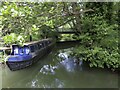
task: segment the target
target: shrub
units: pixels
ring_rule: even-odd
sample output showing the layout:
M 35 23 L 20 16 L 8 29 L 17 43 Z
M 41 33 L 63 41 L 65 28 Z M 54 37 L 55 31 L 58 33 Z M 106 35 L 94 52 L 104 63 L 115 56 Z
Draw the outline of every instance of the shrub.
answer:
M 117 29 L 118 25 L 115 24 L 110 26 L 104 21 L 98 17 L 93 17 L 95 18 L 91 19 L 92 20 L 92 24 L 91 28 L 86 30 L 84 26 L 86 26 L 86 24 L 83 26 L 85 30 L 83 30 L 82 34 L 77 38 L 82 41 L 81 42 L 81 43 L 79 47 L 75 47 L 77 48 L 73 51 L 73 55 L 76 55 L 78 58 L 78 56 L 82 58 L 83 60 L 91 62 L 90 63 L 90 67 L 95 67 L 93 66 L 103 68 L 106 66 L 111 69 L 114 70 L 118 68 L 120 68 L 120 62 L 118 58 L 120 58 L 118 51 L 118 33 Z

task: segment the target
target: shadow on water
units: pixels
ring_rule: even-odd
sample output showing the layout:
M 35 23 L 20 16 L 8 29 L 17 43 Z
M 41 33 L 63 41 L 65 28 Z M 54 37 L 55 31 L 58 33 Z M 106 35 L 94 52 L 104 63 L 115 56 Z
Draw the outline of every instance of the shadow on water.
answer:
M 75 57 L 72 57 L 70 54 L 74 48 L 75 43 L 71 43 L 67 44 L 63 43 L 61 44 L 57 44 L 53 51 L 48 55 L 44 57 L 37 63 L 31 67 L 22 70 L 16 71 L 10 71 L 7 67 L 3 68 L 2 73 L 2 81 L 3 79 L 2 87 L 11 88 L 117 88 L 118 86 L 118 74 L 115 73 L 107 70 L 107 69 L 89 68 L 88 64 L 84 63 L 81 59 L 78 64 L 77 60 L 79 60 Z

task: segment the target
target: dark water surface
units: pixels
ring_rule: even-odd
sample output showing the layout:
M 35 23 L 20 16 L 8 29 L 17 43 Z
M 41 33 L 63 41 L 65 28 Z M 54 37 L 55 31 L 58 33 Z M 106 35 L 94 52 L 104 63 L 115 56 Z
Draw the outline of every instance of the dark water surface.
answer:
M 64 44 L 64 43 L 56 46 L 50 54 L 42 58 L 39 62 L 28 68 L 16 71 L 10 71 L 8 67 L 6 66 L 2 68 L 2 88 L 118 88 L 118 74 L 110 71 L 106 69 L 89 68 L 87 64 L 84 64 L 81 60 L 79 64 L 75 63 L 76 62 L 76 58 L 75 57 L 71 57 L 70 54 L 74 48 L 73 46 L 75 46 L 75 43 L 70 43 Z

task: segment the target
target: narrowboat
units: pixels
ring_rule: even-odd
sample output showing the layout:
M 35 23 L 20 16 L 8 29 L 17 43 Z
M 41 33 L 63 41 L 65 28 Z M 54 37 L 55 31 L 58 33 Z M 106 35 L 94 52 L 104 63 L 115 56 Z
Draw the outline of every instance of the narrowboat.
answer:
M 11 50 L 12 48 L 11 55 L 8 56 L 7 59 L 6 63 L 7 65 L 10 69 L 11 70 L 13 71 L 25 68 L 32 65 L 33 64 L 39 60 L 40 60 L 40 58 L 49 53 L 50 53 L 53 47 L 55 42 L 54 43 L 52 39 L 42 39 L 44 40 L 29 42 L 31 43 L 25 43 L 22 47 L 18 45 L 14 44 L 13 46 L 12 44 Z

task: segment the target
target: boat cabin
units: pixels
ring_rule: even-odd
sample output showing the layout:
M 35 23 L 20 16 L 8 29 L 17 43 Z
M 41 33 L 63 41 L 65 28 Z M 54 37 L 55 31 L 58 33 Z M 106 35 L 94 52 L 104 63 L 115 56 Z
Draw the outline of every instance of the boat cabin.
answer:
M 13 46 L 12 44 L 12 51 L 11 55 L 30 55 L 28 54 L 33 53 L 42 49 L 43 48 L 44 48 L 50 44 L 51 42 L 52 41 L 45 39 L 47 40 L 40 41 L 36 41 L 28 43 L 25 43 L 22 47 L 18 45 L 14 44 Z
M 18 45 L 12 45 L 12 53 L 10 54 L 15 55 L 28 55 L 30 52 L 29 46 L 23 45 L 25 46 L 21 47 Z

